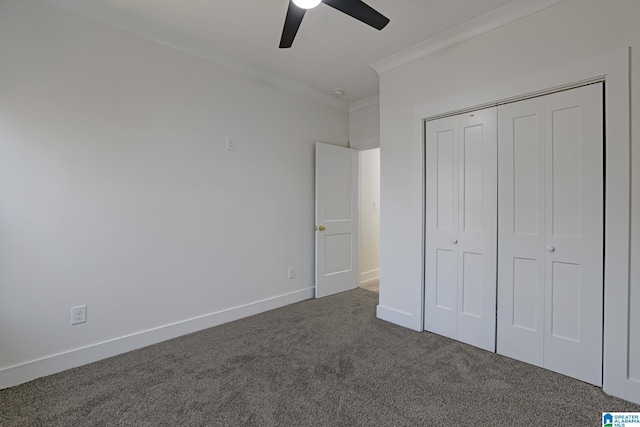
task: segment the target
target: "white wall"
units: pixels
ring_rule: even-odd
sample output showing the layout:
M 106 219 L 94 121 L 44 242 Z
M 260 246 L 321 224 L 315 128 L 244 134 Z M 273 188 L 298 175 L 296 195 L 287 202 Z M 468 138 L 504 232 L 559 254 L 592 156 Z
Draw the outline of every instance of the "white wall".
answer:
M 640 93 L 640 57 L 634 50 L 640 46 L 640 27 L 636 24 L 640 12 L 640 3 L 636 0 L 567 0 L 555 6 L 460 44 L 451 47 L 381 75 L 380 99 L 382 163 L 381 168 L 381 202 L 383 206 L 381 229 L 381 275 L 380 306 L 399 318 L 419 318 L 422 280 L 423 178 L 423 154 L 421 145 L 414 142 L 414 107 L 472 91 L 480 94 L 482 89 L 628 46 L 632 47 L 631 77 L 632 127 L 640 125 L 639 107 Z M 629 354 L 628 391 L 617 394 L 640 402 L 640 271 L 640 197 L 635 197 L 640 187 L 640 150 L 633 149 L 632 165 L 632 210 Z M 632 130 L 632 147 L 639 147 L 640 133 Z
M 380 223 L 380 148 L 359 151 L 359 168 L 360 238 L 359 264 L 360 268 L 360 284 L 379 278 Z
M 376 148 L 380 147 L 380 116 L 379 103 L 374 104 L 366 107 L 351 111 L 349 115 L 349 135 L 350 147 L 359 150 L 364 150 Z
M 348 114 L 221 67 L 33 0 L 3 0 L 0 4 L 0 236 L 0 388 L 137 347 L 312 296 L 313 276 L 314 142 L 318 140 L 345 145 L 348 139 Z M 88 323 L 70 327 L 70 306 L 88 305 Z M 224 150 L 227 136 L 236 141 L 236 152 Z M 297 278 L 287 280 L 287 266 L 296 266 Z

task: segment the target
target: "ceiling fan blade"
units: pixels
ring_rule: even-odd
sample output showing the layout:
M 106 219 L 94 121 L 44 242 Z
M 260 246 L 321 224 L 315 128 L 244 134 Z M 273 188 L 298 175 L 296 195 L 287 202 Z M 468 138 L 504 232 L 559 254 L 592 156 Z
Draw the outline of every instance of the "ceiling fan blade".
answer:
M 383 29 L 388 24 L 390 20 L 360 0 L 322 0 L 322 2 L 358 20 L 379 30 Z
M 306 10 L 298 7 L 290 0 L 279 47 L 282 48 L 290 48 L 292 45 L 306 11 Z

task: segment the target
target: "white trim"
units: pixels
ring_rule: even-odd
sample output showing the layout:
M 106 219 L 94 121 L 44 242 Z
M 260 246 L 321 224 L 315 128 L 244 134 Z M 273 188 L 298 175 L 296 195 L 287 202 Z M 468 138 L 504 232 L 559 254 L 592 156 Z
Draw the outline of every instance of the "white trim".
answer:
M 640 381 L 633 379 L 629 379 L 628 381 L 627 400 L 637 403 L 640 403 Z
M 14 386 L 41 377 L 53 374 L 147 346 L 219 325 L 312 298 L 314 294 L 314 287 L 304 289 L 227 309 L 174 323 L 120 337 L 16 365 L 0 370 L 0 389 Z
M 377 318 L 400 326 L 418 331 L 423 331 L 423 325 L 421 316 L 415 316 L 411 313 L 400 311 L 393 308 L 381 305 L 378 305 L 376 311 Z
M 491 102 L 487 104 L 474 106 L 460 110 L 449 112 L 432 117 L 426 118 L 426 121 L 430 121 L 472 112 L 507 104 L 551 94 L 580 87 L 596 83 L 602 83 L 606 80 L 604 76 L 598 76 L 586 80 L 572 83 L 550 88 L 533 93 L 529 93 L 511 98 Z
M 350 113 L 374 106 L 379 104 L 379 94 L 377 93 L 372 95 L 350 103 L 349 106 L 349 111 Z
M 180 34 L 112 8 L 104 4 L 89 0 L 41 0 L 76 14 L 120 29 L 143 38 L 180 51 L 239 72 L 245 75 L 312 99 L 329 106 L 349 112 L 349 104 L 345 101 L 338 99 L 333 96 L 312 88 L 307 85 L 278 73 L 271 71 L 218 50 L 191 37 Z
M 454 45 L 476 37 L 564 1 L 565 0 L 520 0 L 508 4 L 484 15 L 480 16 L 454 28 L 438 34 L 424 41 L 389 56 L 370 65 L 378 74 L 382 74 L 417 60 Z
M 360 285 L 363 285 L 367 283 L 375 280 L 379 280 L 379 276 L 380 272 L 379 268 L 365 272 L 360 273 Z
M 615 396 L 640 403 L 637 382 L 628 378 L 629 321 L 630 215 L 630 186 L 631 182 L 630 157 L 630 104 L 629 48 L 624 48 L 516 80 L 452 96 L 448 98 L 427 103 L 414 108 L 414 143 L 423 149 L 423 119 L 475 106 L 487 105 L 527 94 L 532 94 L 552 88 L 565 86 L 569 83 L 603 78 L 605 82 L 606 170 L 605 225 L 604 330 L 603 387 L 604 391 Z M 423 309 L 423 301 L 419 292 L 416 288 L 413 312 L 417 316 Z M 415 197 L 421 197 L 424 205 L 424 191 Z

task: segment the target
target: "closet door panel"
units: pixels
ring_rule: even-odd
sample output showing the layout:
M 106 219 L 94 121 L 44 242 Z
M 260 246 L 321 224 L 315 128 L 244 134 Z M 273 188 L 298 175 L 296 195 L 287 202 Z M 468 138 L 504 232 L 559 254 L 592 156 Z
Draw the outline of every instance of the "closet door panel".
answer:
M 512 326 L 521 329 L 535 333 L 537 332 L 539 336 L 537 340 L 541 342 L 542 329 L 540 326 L 540 321 L 543 317 L 541 311 L 541 305 L 538 300 L 540 299 L 540 284 L 545 279 L 540 272 L 542 264 L 540 260 L 514 257 L 512 266 L 513 274 L 513 279 L 511 292 L 513 309 L 510 321 Z M 543 360 L 539 358 L 539 364 Z M 541 351 L 539 355 L 542 356 Z
M 456 253 L 452 250 L 436 249 L 435 276 L 435 308 L 442 310 L 447 310 L 447 316 L 450 313 L 455 313 L 457 302 L 457 296 L 456 287 L 451 284 L 457 283 L 456 266 Z
M 457 335 L 458 259 L 458 250 L 452 240 L 457 236 L 458 224 L 458 188 L 459 184 L 458 149 L 458 117 L 449 117 L 425 123 L 426 150 L 426 233 L 425 256 L 425 329 L 455 339 Z
M 460 268 L 462 274 L 461 311 L 462 315 L 473 317 L 477 319 L 481 319 L 483 315 L 483 258 L 482 254 L 476 253 L 464 252 L 462 255 L 462 262 Z
M 459 152 L 460 177 L 459 196 L 459 233 L 457 237 L 459 254 L 458 287 L 458 340 L 491 351 L 495 351 L 496 272 L 497 230 L 497 117 L 496 107 L 460 115 Z
M 499 143 L 498 238 L 498 293 L 497 352 L 538 366 L 543 366 L 544 314 L 544 201 L 544 164 L 545 160 L 544 145 L 544 98 L 535 98 L 499 107 Z
M 473 120 L 477 123 L 467 123 L 481 113 L 477 113 L 472 117 L 465 117 L 462 121 L 467 122 L 461 134 L 462 139 L 461 143 L 462 153 L 461 161 L 463 182 L 460 193 L 461 219 L 461 228 L 463 232 L 472 232 L 481 233 L 483 228 L 483 184 L 484 160 L 483 155 L 483 151 L 487 129 L 486 125 Z
M 545 267 L 546 287 L 546 322 L 544 367 L 599 386 L 602 384 L 603 259 L 604 184 L 603 155 L 603 110 L 602 83 L 545 96 L 546 110 L 546 217 L 549 223 L 546 228 L 546 263 Z
M 434 166 L 436 169 L 436 179 L 435 186 L 437 221 L 436 228 L 441 231 L 448 232 L 453 232 L 454 228 L 457 224 L 457 202 L 456 198 L 457 192 L 457 172 L 456 161 L 457 153 L 456 140 L 457 132 L 453 129 L 445 129 L 435 135 L 436 140 Z

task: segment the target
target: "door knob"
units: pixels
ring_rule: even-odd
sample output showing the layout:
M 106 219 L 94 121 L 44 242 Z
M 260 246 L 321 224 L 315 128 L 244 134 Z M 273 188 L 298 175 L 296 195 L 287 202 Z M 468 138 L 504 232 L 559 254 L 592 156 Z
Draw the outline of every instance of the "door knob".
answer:
M 458 239 L 456 238 L 452 238 L 451 242 L 454 244 L 457 244 L 458 243 Z
M 553 252 L 555 251 L 555 247 L 551 246 L 547 246 L 546 250 L 548 251 L 546 252 Z
M 323 226 L 319 226 L 318 228 L 317 226 L 317 230 L 322 231 L 326 230 L 327 229 Z

